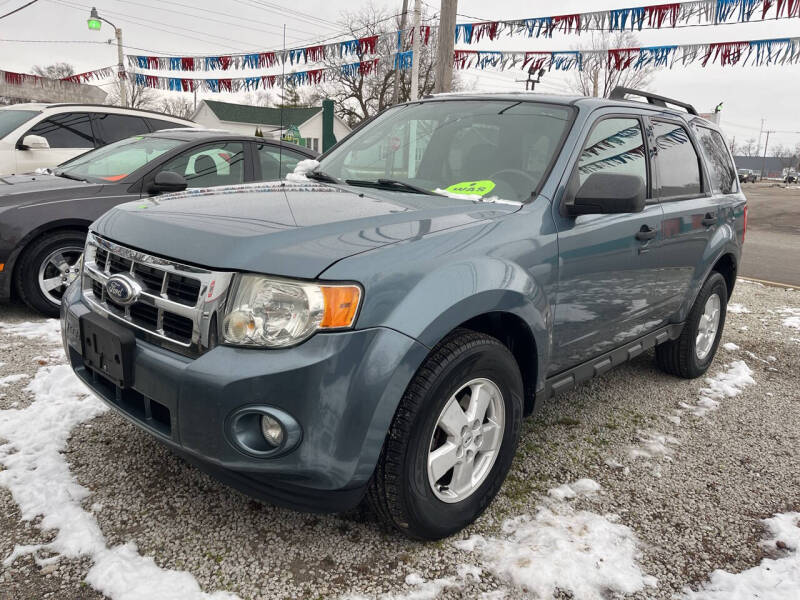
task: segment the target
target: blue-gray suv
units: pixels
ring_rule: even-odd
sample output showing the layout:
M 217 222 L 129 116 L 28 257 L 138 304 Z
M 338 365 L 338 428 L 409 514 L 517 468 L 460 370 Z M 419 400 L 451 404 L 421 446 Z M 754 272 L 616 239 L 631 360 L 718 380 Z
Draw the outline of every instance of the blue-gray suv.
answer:
M 65 294 L 61 312 L 64 343 L 74 372 L 107 404 L 193 463 L 251 495 L 298 509 L 341 512 L 366 500 L 381 519 L 415 538 L 434 539 L 452 534 L 476 519 L 499 491 L 515 454 L 522 418 L 548 398 L 653 348 L 660 368 L 685 379 L 704 374 L 716 353 L 736 275 L 746 228 L 746 204 L 728 148 L 719 130 L 688 104 L 620 88 L 608 99 L 553 97 L 535 94 L 441 95 L 389 108 L 311 164 L 302 163 L 290 180 L 170 194 L 116 206 L 90 226 L 80 279 Z M 624 99 L 637 93 L 646 103 Z

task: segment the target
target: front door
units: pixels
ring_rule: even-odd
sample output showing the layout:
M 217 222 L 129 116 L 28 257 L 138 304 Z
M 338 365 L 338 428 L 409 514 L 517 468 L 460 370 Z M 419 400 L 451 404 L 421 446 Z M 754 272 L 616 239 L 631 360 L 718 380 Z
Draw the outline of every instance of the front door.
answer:
M 550 375 L 572 367 L 658 328 L 664 320 L 657 308 L 660 295 L 660 275 L 657 268 L 657 249 L 661 242 L 662 209 L 651 193 L 648 145 L 645 141 L 643 122 L 637 115 L 600 117 L 592 126 L 575 166 L 579 186 L 594 172 L 621 173 L 641 177 L 647 184 L 647 203 L 643 212 L 605 215 L 564 216 L 560 206 L 553 206 L 558 232 L 559 260 L 559 283 L 555 303 Z
M 31 172 L 38 168 L 52 168 L 95 147 L 95 142 L 88 113 L 64 113 L 51 116 L 39 122 L 20 137 L 19 142 L 27 135 L 36 135 L 45 138 L 49 145 L 49 149 L 15 149 L 16 173 L 24 173 Z

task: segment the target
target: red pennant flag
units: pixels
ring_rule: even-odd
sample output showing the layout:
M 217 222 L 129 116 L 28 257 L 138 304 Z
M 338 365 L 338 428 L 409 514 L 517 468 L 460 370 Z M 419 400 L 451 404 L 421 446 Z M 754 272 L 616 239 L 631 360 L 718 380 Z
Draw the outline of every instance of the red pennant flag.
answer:
M 377 34 L 372 36 L 364 37 L 358 39 L 359 53 L 360 55 L 367 54 L 375 54 L 378 40 Z

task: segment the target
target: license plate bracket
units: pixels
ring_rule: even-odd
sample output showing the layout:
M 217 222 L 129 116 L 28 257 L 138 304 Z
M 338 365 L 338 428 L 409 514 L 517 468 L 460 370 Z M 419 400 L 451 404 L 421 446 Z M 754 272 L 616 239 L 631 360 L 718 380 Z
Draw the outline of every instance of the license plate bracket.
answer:
M 85 365 L 123 389 L 130 387 L 133 383 L 133 355 L 135 347 L 135 336 L 131 330 L 109 320 L 95 313 L 88 313 L 80 317 L 79 322 L 80 327 L 82 352 Z

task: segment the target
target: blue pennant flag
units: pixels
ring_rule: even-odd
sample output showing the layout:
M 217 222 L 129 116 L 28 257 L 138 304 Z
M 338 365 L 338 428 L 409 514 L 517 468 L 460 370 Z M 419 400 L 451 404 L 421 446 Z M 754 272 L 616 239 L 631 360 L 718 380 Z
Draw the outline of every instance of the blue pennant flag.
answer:
M 339 43 L 340 51 L 340 55 L 343 56 L 357 54 L 359 46 L 358 40 L 353 39 L 351 40 L 343 41 Z
M 412 61 L 413 51 L 404 51 L 406 52 L 395 53 L 394 68 L 400 70 L 410 69 L 412 65 Z
M 181 57 L 170 57 L 169 61 L 170 65 L 169 66 L 170 70 L 182 70 L 181 61 Z
M 182 91 L 182 86 L 180 78 L 169 78 L 168 83 L 168 89 L 171 91 Z
M 460 40 L 468 44 L 472 43 L 473 25 L 469 23 L 465 23 L 461 24 L 457 24 L 455 31 L 455 41 L 457 44 Z
M 609 29 L 612 31 L 619 30 L 625 30 L 630 19 L 630 27 L 632 31 L 635 28 L 641 31 L 644 23 L 645 15 L 645 7 L 637 7 L 635 8 L 614 9 L 609 11 L 610 17 Z

